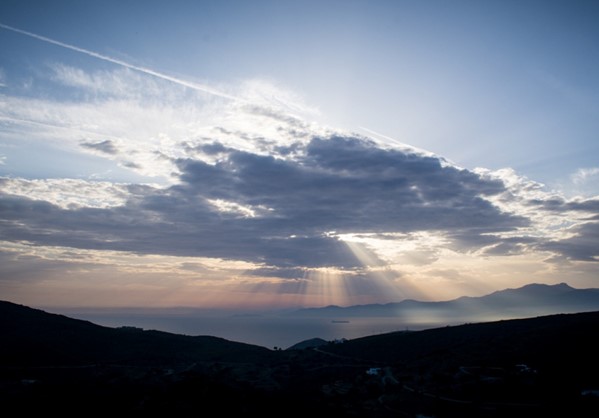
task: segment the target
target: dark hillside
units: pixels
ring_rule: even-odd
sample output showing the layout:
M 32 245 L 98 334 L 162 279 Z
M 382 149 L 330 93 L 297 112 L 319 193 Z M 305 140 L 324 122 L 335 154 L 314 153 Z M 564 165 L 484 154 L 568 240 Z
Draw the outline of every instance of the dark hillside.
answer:
M 27 416 L 40 413 L 76 416 L 87 413 L 139 416 L 200 416 L 217 411 L 221 415 L 258 415 L 262 417 L 298 416 L 375 417 L 499 418 L 503 417 L 558 416 L 596 417 L 599 412 L 599 398 L 594 395 L 599 386 L 599 343 L 594 341 L 599 325 L 599 312 L 561 315 L 439 328 L 422 331 L 393 333 L 322 345 L 322 341 L 308 341 L 305 348 L 272 351 L 265 348 L 209 337 L 192 337 L 126 327 L 115 329 L 0 301 L 0 409 Z
M 205 336 L 194 337 L 126 327 L 114 329 L 97 325 L 90 322 L 78 320 L 7 302 L 0 302 L 0 334 L 3 342 L 0 346 L 0 365 L 68 365 L 100 363 L 143 364 L 167 364 L 176 362 L 201 361 L 254 362 L 264 361 L 270 358 L 271 351 L 262 347 L 228 341 L 220 338 Z
M 380 367 L 392 367 L 399 376 L 403 376 L 404 386 L 430 397 L 452 399 L 443 403 L 441 416 L 532 416 L 536 414 L 559 416 L 594 416 L 599 410 L 599 343 L 596 334 L 599 329 L 599 311 L 574 314 L 560 314 L 527 319 L 511 320 L 440 328 L 414 332 L 401 332 L 367 337 L 327 346 L 321 349 L 336 355 L 369 361 Z M 461 408 L 453 415 L 452 411 L 461 402 L 478 402 L 482 406 L 475 408 Z M 490 409 L 489 415 L 482 415 L 482 409 Z M 582 397 L 582 393 L 597 394 Z
M 599 328 L 599 311 L 590 313 L 562 314 L 533 318 L 482 323 L 432 329 L 414 332 L 399 332 L 366 337 L 347 341 L 343 344 L 328 345 L 326 350 L 342 355 L 389 363 L 435 362 L 440 361 L 457 365 L 502 365 L 520 363 L 528 363 L 543 367 L 549 365 L 561 364 L 565 367 L 581 367 L 580 373 L 589 374 L 598 371 L 599 359 L 596 354 L 599 353 L 599 341 L 596 337 L 596 333 Z

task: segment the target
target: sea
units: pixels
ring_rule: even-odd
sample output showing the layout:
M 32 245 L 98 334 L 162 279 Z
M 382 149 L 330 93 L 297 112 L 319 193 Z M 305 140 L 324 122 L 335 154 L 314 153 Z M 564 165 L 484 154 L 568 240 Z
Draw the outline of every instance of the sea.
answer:
M 155 330 L 192 336 L 214 336 L 233 341 L 262 346 L 272 349 L 277 348 L 285 349 L 308 339 L 319 338 L 329 341 L 338 341 L 391 332 L 432 328 L 448 324 L 422 323 L 407 323 L 399 318 L 387 317 L 352 318 L 310 317 L 293 316 L 281 314 L 245 314 L 223 315 L 186 313 L 149 313 L 97 311 L 88 311 L 64 310 L 58 313 L 104 326 L 111 327 L 131 326 L 148 330 Z

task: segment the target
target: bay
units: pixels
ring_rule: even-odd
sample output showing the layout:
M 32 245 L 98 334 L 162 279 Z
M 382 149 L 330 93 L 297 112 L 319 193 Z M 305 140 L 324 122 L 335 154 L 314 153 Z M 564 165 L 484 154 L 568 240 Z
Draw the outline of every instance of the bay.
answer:
M 63 313 L 73 318 L 87 320 L 96 324 L 111 327 L 131 326 L 149 330 L 155 330 L 193 336 L 212 336 L 224 338 L 228 340 L 262 346 L 273 349 L 275 347 L 284 349 L 302 341 L 313 338 L 321 338 L 327 341 L 356 338 L 390 332 L 430 328 L 446 324 L 421 323 L 413 324 L 403 322 L 401 318 L 379 317 L 340 319 L 332 319 L 328 317 L 298 317 L 286 315 L 226 315 L 184 314 L 129 313 L 104 311 L 98 312 L 70 312 Z

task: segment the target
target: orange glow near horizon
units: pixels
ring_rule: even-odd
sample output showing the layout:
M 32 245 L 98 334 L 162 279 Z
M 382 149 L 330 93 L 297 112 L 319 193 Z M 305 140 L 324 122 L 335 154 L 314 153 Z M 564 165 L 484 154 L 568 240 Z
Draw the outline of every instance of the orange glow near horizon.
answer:
M 3 246 L 5 256 L 2 268 L 6 271 L 14 271 L 25 257 L 32 268 L 11 280 L 0 281 L 0 291 L 3 299 L 32 306 L 120 308 L 131 307 L 163 308 L 176 307 L 261 310 L 396 302 L 406 299 L 425 300 L 448 300 L 463 296 L 479 296 L 506 288 L 512 288 L 535 282 L 551 284 L 563 282 L 563 272 L 558 266 L 542 262 L 543 254 L 525 254 L 508 257 L 481 257 L 477 254 L 459 253 L 446 249 L 438 251 L 435 260 L 426 264 L 418 264 L 406 253 L 397 255 L 398 262 L 392 263 L 387 259 L 381 266 L 380 250 L 363 242 L 343 241 L 347 248 L 364 265 L 358 269 L 305 268 L 302 276 L 297 278 L 275 277 L 265 277 L 253 273 L 264 266 L 246 262 L 217 259 L 145 255 L 87 250 L 76 250 L 59 247 L 38 247 L 21 244 L 11 244 Z M 594 287 L 594 277 L 590 268 L 587 273 L 583 270 L 569 281 L 570 286 L 582 288 Z M 407 245 L 386 240 L 387 254 L 391 254 L 393 245 Z

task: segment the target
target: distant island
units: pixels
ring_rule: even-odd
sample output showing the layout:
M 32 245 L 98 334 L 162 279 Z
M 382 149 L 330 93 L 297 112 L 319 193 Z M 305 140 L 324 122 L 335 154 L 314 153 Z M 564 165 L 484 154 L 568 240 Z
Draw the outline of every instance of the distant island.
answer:
M 421 321 L 430 323 L 475 322 L 503 319 L 511 319 L 559 313 L 572 313 L 599 310 L 599 288 L 579 289 L 573 288 L 565 283 L 555 285 L 539 284 L 531 284 L 515 289 L 507 289 L 499 291 L 480 297 L 461 297 L 453 300 L 434 302 L 406 300 L 397 303 L 357 305 L 344 307 L 336 306 L 330 306 L 319 308 L 306 308 L 287 313 L 291 316 L 336 318 L 357 318 L 381 317 L 415 318 Z M 331 322 L 340 322 L 335 319 Z

